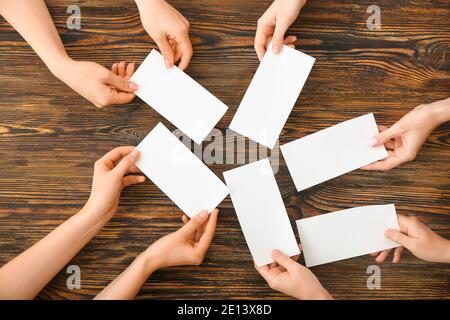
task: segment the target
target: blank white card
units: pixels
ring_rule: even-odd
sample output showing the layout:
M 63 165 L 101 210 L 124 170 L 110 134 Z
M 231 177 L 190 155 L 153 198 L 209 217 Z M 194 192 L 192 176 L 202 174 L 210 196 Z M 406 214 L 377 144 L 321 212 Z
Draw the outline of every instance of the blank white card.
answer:
M 202 142 L 222 117 L 227 110 L 227 106 L 218 99 L 176 66 L 169 69 L 166 68 L 164 60 L 161 54 L 153 49 L 130 79 L 138 85 L 137 95 L 144 101 L 198 144 Z
M 396 213 L 395 206 L 391 204 L 389 205 L 379 205 L 359 207 L 335 212 L 304 219 L 297 220 L 297 225 L 304 256 L 307 267 L 310 267 L 340 260 L 398 247 L 399 245 L 385 237 L 384 233 L 386 229 L 399 229 Z
M 202 210 L 207 210 L 210 212 L 229 194 L 229 190 L 221 180 L 204 164 L 175 136 L 166 128 L 163 124 L 159 123 L 136 148 L 141 152 L 140 157 L 136 163 L 137 167 L 157 186 L 185 213 L 191 218 Z
M 274 261 L 271 255 L 273 249 L 277 249 L 289 256 L 293 256 L 299 254 L 299 249 L 281 196 L 269 161 L 267 158 L 223 173 L 226 183 L 230 189 L 230 195 L 248 246 L 255 262 L 259 266 L 265 265 Z
M 273 148 L 306 81 L 316 59 L 287 46 L 283 46 L 282 50 L 279 54 L 274 54 L 270 45 L 259 66 L 250 84 L 230 125 L 230 129 L 251 139 L 271 149 Z
M 359 168 L 381 159 L 386 158 L 388 154 L 384 146 L 373 147 L 369 145 L 370 141 L 375 135 L 379 133 L 373 114 L 368 114 L 341 123 L 294 141 L 286 144 L 280 147 L 280 148 L 298 192 L 300 191 Z

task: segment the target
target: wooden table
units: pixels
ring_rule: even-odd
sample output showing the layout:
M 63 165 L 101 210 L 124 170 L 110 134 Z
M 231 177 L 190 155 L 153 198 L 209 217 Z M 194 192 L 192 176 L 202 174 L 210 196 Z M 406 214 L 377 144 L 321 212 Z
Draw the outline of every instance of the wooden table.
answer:
M 40 239 L 82 207 L 89 194 L 94 161 L 116 146 L 136 144 L 160 121 L 175 128 L 139 99 L 128 105 L 99 110 L 54 78 L 26 43 L 5 21 L 0 20 L 0 266 Z M 299 39 L 297 48 L 317 58 L 315 66 L 281 135 L 280 145 L 348 119 L 370 112 L 375 113 L 378 123 L 390 125 L 416 105 L 450 97 L 450 7 L 447 0 L 380 1 L 382 30 L 370 31 L 366 25 L 368 7 L 374 1 L 310 0 L 291 30 Z M 450 125 L 446 124 L 434 132 L 415 161 L 388 172 L 368 172 L 359 170 L 298 193 L 282 160 L 276 177 L 293 225 L 296 219 L 363 205 L 395 203 L 400 214 L 415 214 L 442 236 L 449 238 L 450 186 Z M 257 20 L 271 2 L 260 0 L 181 0 L 171 2 L 191 23 L 191 38 L 195 52 L 188 73 L 231 108 L 217 126 L 224 134 L 258 65 L 253 45 Z M 70 291 L 66 285 L 68 275 L 64 268 L 37 298 L 44 299 L 90 299 L 125 269 L 137 255 L 158 238 L 181 227 L 180 210 L 151 182 L 124 191 L 119 210 L 111 222 L 70 262 L 81 267 L 82 289 Z M 288 298 L 270 289 L 256 271 L 230 200 L 228 197 L 221 205 L 220 221 L 213 244 L 202 266 L 170 268 L 156 272 L 140 291 L 138 299 L 175 298 L 272 298 Z M 67 6 L 78 2 L 51 0 L 48 5 L 69 54 L 75 59 L 95 61 L 106 66 L 121 60 L 141 62 L 154 45 L 142 28 L 136 6 L 131 0 L 111 0 L 106 7 L 101 0 L 78 1 L 83 15 L 81 31 L 66 30 Z M 449 298 L 449 266 L 421 261 L 407 252 L 398 266 L 388 262 L 381 265 L 381 290 L 369 290 L 366 285 L 368 265 L 375 264 L 372 257 L 365 256 L 316 267 L 311 269 L 335 298 L 359 299 L 364 298 L 384 299 Z M 239 165 L 235 164 L 215 164 L 210 166 L 221 179 L 223 171 Z

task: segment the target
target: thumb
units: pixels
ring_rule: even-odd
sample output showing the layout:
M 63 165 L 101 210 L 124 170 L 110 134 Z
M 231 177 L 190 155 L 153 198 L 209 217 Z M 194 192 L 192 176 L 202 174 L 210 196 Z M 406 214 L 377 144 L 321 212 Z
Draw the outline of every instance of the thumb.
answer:
M 116 75 L 111 72 L 110 73 L 109 75 L 106 79 L 105 83 L 114 87 L 120 91 L 129 92 L 133 92 L 137 89 L 137 85 L 135 83 L 131 82 L 124 78 Z
M 289 257 L 280 251 L 275 249 L 272 252 L 272 256 L 275 261 L 276 262 L 280 265 L 282 266 L 290 273 L 294 272 L 298 265 L 298 263 L 293 260 Z
M 393 229 L 389 229 L 385 231 L 385 236 L 389 239 L 405 247 L 411 251 L 410 249 L 412 244 L 413 239 L 410 238 L 410 237 L 403 233 L 397 230 Z
M 138 160 L 140 152 L 136 149 L 133 150 L 133 151 L 123 158 L 122 159 L 116 166 L 113 170 L 115 172 L 121 176 L 124 176 L 128 171 L 135 163 Z
M 400 135 L 400 131 L 395 125 L 391 127 L 382 132 L 381 132 L 373 138 L 369 143 L 373 146 L 377 146 L 385 144 L 385 143 L 394 138 Z
M 281 51 L 284 41 L 284 36 L 289 26 L 287 24 L 283 23 L 279 22 L 281 23 L 277 23 L 275 29 L 272 41 L 272 49 L 275 54 L 279 53 Z
M 198 214 L 193 217 L 188 223 L 183 226 L 180 230 L 189 234 L 193 233 L 194 232 L 202 226 L 208 218 L 209 214 L 205 209 Z
M 164 34 L 163 36 L 158 37 L 157 41 L 156 39 L 155 41 L 159 48 L 163 56 L 165 63 L 167 69 L 168 67 L 168 69 L 172 67 L 174 63 L 174 54 L 172 48 L 169 43 L 167 38 Z

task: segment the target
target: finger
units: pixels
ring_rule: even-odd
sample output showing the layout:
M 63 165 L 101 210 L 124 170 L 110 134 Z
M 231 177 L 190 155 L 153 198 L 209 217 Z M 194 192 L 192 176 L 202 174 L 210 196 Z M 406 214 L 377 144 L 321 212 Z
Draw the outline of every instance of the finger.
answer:
M 111 72 L 115 74 L 116 75 L 118 75 L 118 63 L 114 63 L 111 68 Z
M 133 166 L 138 159 L 140 154 L 139 150 L 135 149 L 132 151 L 121 160 L 113 170 L 117 175 L 123 176 L 128 172 L 129 168 Z
M 400 262 L 401 257 L 404 251 L 404 247 L 398 247 L 396 248 L 395 248 L 394 252 L 394 256 L 392 262 L 395 263 L 395 264 Z
M 289 47 L 295 49 L 295 45 L 291 44 L 288 44 L 290 45 L 286 45 Z
M 119 63 L 118 68 L 118 76 L 119 76 L 124 78 L 125 77 L 126 69 L 126 63 L 127 62 L 123 61 Z
M 135 94 L 126 92 L 118 91 L 114 88 L 108 88 L 108 94 L 107 105 L 121 105 L 129 103 L 135 98 Z M 137 85 L 134 86 L 137 88 Z
M 414 239 L 403 233 L 397 230 L 391 229 L 389 229 L 385 231 L 385 236 L 389 239 L 400 245 L 405 247 L 410 250 L 411 250 L 413 243 Z
M 377 263 L 381 263 L 384 262 L 391 251 L 391 249 L 387 250 L 385 250 L 380 253 L 375 260 Z
M 369 143 L 372 146 L 379 146 L 384 144 L 388 141 L 394 138 L 399 136 L 401 133 L 401 131 L 398 126 L 394 125 L 393 126 L 381 132 L 370 140 Z
M 296 40 L 297 42 L 297 37 L 295 36 L 291 35 L 289 36 L 285 39 L 284 40 L 284 44 L 287 45 L 295 45 Z
M 381 252 L 376 252 L 369 254 L 374 257 L 379 256 L 377 255 Z
M 288 24 L 281 22 L 277 22 L 273 36 L 272 45 L 273 52 L 276 54 L 280 52 L 282 48 L 284 41 L 284 36 L 289 26 Z
M 127 173 L 142 173 L 142 171 L 135 165 L 134 165 L 130 167 Z M 116 166 L 118 163 L 117 161 Z
M 178 45 L 182 53 L 181 58 L 181 60 L 178 66 L 181 70 L 185 70 L 188 66 L 193 54 L 192 44 L 191 43 L 188 34 L 184 34 L 182 38 Z
M 214 209 L 211 213 L 209 217 L 209 220 L 202 235 L 201 236 L 198 243 L 200 251 L 204 253 L 207 251 L 213 239 L 215 232 L 217 224 L 218 214 L 219 210 L 218 209 Z
M 144 176 L 134 175 L 129 175 L 124 177 L 123 176 L 122 183 L 123 187 L 125 188 L 131 185 L 137 184 L 145 182 L 145 178 Z
M 360 169 L 367 170 L 372 170 L 387 171 L 393 169 L 405 161 L 400 157 L 394 155 L 396 154 L 390 150 L 388 150 L 388 154 L 389 154 L 388 158 L 376 162 L 363 167 Z
M 135 70 L 135 63 L 129 63 L 126 69 L 125 75 L 125 79 L 128 80 L 130 79 L 133 74 Z
M 184 214 L 182 216 L 182 220 L 184 224 L 187 224 L 190 220 L 188 216 Z
M 121 146 L 123 147 L 118 147 L 112 150 L 105 154 L 102 158 L 97 161 L 100 163 L 102 163 L 106 165 L 112 170 L 115 166 L 122 158 L 126 156 L 136 148 L 133 146 Z
M 155 41 L 161 51 L 161 53 L 163 56 L 167 70 L 173 66 L 174 62 L 174 56 L 172 48 L 170 45 L 166 35 L 165 34 L 160 36 L 155 39 Z
M 259 60 L 261 61 L 263 58 L 267 49 L 266 45 L 267 43 L 268 37 L 266 33 L 264 31 L 264 27 L 259 25 L 258 25 L 255 37 L 255 41 L 254 46 L 256 52 Z
M 266 281 L 267 282 L 269 282 L 270 276 L 270 270 L 268 265 L 258 266 L 257 266 L 255 262 L 255 268 L 259 273 Z
M 207 220 L 209 215 L 207 211 L 203 210 L 198 214 L 191 218 L 189 222 L 183 226 L 180 230 L 188 235 L 192 235 L 195 234 L 196 230 L 202 226 Z
M 293 273 L 297 267 L 298 263 L 294 261 L 287 256 L 285 254 L 278 250 L 274 249 L 272 252 L 272 256 L 275 261 L 281 266 L 285 268 L 289 273 Z
M 118 90 L 121 91 L 130 93 L 134 92 L 137 88 L 136 84 L 132 82 L 130 82 L 126 79 L 115 74 L 111 72 L 110 72 L 108 77 L 106 78 L 105 83 L 112 86 Z

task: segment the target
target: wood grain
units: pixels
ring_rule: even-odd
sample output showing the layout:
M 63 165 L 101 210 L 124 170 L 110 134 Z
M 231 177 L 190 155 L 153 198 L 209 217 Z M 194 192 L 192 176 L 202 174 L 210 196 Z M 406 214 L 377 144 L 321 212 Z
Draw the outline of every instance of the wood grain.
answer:
M 52 76 L 27 44 L 4 20 L 0 20 L 0 232 L 0 266 L 37 241 L 78 210 L 88 198 L 94 161 L 113 147 L 138 143 L 160 120 L 174 130 L 171 125 L 139 99 L 128 105 L 98 110 Z M 372 32 L 366 28 L 367 8 L 373 1 L 315 0 L 308 3 L 288 33 L 298 35 L 298 48 L 318 59 L 281 136 L 280 145 L 364 113 L 374 112 L 379 123 L 390 125 L 416 105 L 449 97 L 450 84 L 450 7 L 447 0 L 384 1 L 380 5 L 382 12 L 382 30 Z M 386 173 L 355 171 L 297 194 L 282 157 L 276 177 L 292 222 L 296 219 L 362 205 L 395 203 L 400 213 L 417 215 L 442 236 L 450 238 L 450 125 L 446 124 L 437 129 L 426 143 L 416 161 Z M 195 51 L 188 73 L 231 108 L 216 127 L 224 133 L 258 65 L 253 45 L 257 20 L 271 1 L 253 0 L 179 0 L 170 2 L 191 22 L 191 38 Z M 152 183 L 126 189 L 122 197 L 120 208 L 111 222 L 71 261 L 82 269 L 82 290 L 69 290 L 66 286 L 67 275 L 63 269 L 37 298 L 44 299 L 90 299 L 119 274 L 148 244 L 181 226 L 180 211 Z M 256 272 L 229 198 L 221 206 L 220 221 L 213 244 L 203 265 L 198 267 L 178 267 L 159 271 L 149 279 L 137 299 L 176 298 L 211 299 L 226 298 L 268 298 L 283 299 L 287 297 L 270 289 Z M 94 61 L 106 66 L 121 60 L 141 62 L 154 45 L 142 28 L 138 12 L 132 0 L 98 1 L 51 0 L 47 3 L 69 54 L 76 59 Z M 335 297 L 341 299 L 433 298 L 450 299 L 448 265 L 425 263 L 406 253 L 400 265 L 382 264 L 382 290 L 368 290 L 366 268 L 374 262 L 371 256 L 366 256 L 316 267 L 311 269 Z M 82 11 L 82 31 L 66 30 L 66 7 L 78 3 Z M 238 164 L 215 164 L 210 166 L 220 178 L 223 171 Z

